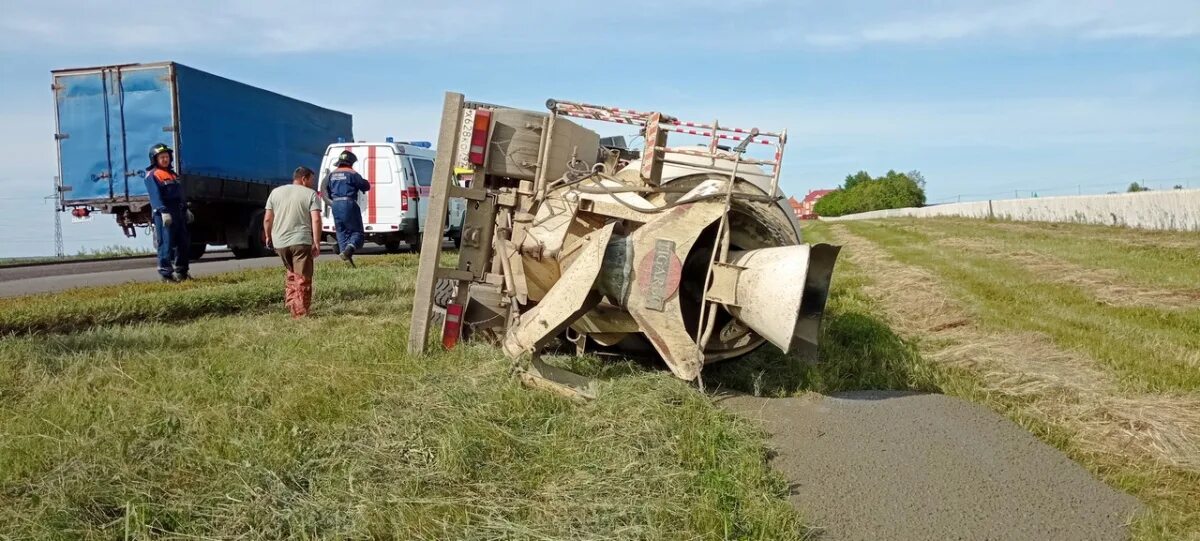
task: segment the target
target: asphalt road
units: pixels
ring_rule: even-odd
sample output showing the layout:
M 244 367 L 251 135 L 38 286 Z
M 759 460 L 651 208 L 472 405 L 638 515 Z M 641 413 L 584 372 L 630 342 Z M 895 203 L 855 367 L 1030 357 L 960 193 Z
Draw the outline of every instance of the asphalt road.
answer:
M 135 282 L 152 282 L 160 279 L 156 269 L 156 263 L 153 257 L 104 261 L 81 261 L 58 264 L 21 267 L 0 268 L 0 298 L 60 291 L 80 287 L 111 285 Z M 282 266 L 277 257 L 271 257 L 237 260 L 228 252 L 214 252 L 191 264 L 190 273 L 195 278 L 244 269 Z M 382 248 L 369 245 L 360 254 L 364 257 L 384 253 Z M 338 257 L 327 249 L 322 255 L 321 259 Z
M 760 422 L 772 434 L 773 464 L 791 483 L 791 500 L 809 523 L 820 528 L 819 540 L 1087 540 L 1127 540 L 1126 522 L 1142 508 L 1135 498 L 1110 488 L 1062 453 L 1003 417 L 979 405 L 943 395 L 870 391 L 859 391 L 833 395 L 772 399 L 738 396 L 722 399 L 723 406 Z

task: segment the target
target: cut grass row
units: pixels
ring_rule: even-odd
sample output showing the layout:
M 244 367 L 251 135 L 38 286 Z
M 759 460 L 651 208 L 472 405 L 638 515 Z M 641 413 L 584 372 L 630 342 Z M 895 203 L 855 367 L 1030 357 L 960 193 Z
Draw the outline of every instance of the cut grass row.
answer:
M 1118 273 L 1121 279 L 1133 285 L 1197 289 L 1200 285 L 1200 232 L 1169 232 L 1068 224 L 1037 224 L 1013 222 L 989 222 L 961 219 L 936 219 L 932 220 L 899 220 L 886 222 L 892 227 L 918 230 L 927 235 L 981 240 L 1009 252 L 1033 252 L 1046 257 L 1062 259 L 1088 268 L 1112 270 Z
M 944 278 L 956 293 L 974 305 L 974 311 L 983 323 L 997 329 L 1020 329 L 1048 335 L 1066 349 L 1083 351 L 1115 372 L 1133 389 L 1156 392 L 1200 390 L 1200 306 L 1187 310 L 1168 311 L 1146 306 L 1112 306 L 1101 304 L 1087 291 L 1055 282 L 1052 277 L 1040 276 L 1015 263 L 998 258 L 942 249 L 932 241 L 932 237 L 917 227 L 896 227 L 889 223 L 851 222 L 846 228 L 877 243 L 901 263 L 927 269 Z M 1200 280 L 1200 269 L 1182 269 L 1176 280 L 1182 280 L 1185 274 Z

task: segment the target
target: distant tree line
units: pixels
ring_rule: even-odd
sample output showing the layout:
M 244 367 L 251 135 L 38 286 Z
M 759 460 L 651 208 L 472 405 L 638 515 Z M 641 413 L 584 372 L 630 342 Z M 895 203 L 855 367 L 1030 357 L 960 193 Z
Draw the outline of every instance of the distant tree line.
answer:
M 1147 184 L 1141 184 L 1137 182 L 1132 182 L 1129 186 L 1126 193 L 1143 192 L 1147 192 L 1152 190 Z M 1173 187 L 1174 190 L 1183 190 L 1184 186 L 1180 184 L 1175 184 Z M 1113 194 L 1118 193 L 1114 191 L 1110 191 L 1109 194 Z
M 890 169 L 884 176 L 873 177 L 864 170 L 847 176 L 841 186 L 818 200 L 813 211 L 820 216 L 838 216 L 876 210 L 923 206 L 926 202 L 924 177 L 917 171 L 899 173 Z

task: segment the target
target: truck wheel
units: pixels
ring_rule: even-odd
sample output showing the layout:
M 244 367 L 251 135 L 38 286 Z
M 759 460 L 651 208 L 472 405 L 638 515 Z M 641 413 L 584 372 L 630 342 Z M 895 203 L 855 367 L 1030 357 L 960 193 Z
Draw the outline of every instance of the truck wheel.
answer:
M 455 295 L 456 281 L 448 279 L 441 279 L 436 282 L 433 295 L 433 305 L 431 315 L 431 327 L 439 329 L 443 326 L 446 310 L 446 306 L 455 300 Z
M 255 236 L 251 236 L 246 247 L 230 247 L 231 251 L 236 259 L 243 259 L 263 257 L 270 255 L 264 244 L 262 239 Z
M 453 302 L 455 298 L 455 292 L 457 284 L 455 280 L 447 279 L 439 279 L 435 285 L 434 292 L 433 301 L 435 305 L 444 309 L 449 304 Z
M 231 246 L 231 250 L 237 259 L 264 257 L 270 254 L 264 243 L 262 225 L 263 210 L 259 210 L 252 214 L 249 225 L 246 230 L 248 234 L 246 245 L 242 247 Z
M 383 244 L 387 252 L 392 253 L 397 253 L 400 249 L 400 241 L 397 240 L 393 241 L 388 241 Z
M 203 243 L 192 243 L 189 247 L 189 261 L 196 261 L 201 259 L 206 252 L 207 244 Z

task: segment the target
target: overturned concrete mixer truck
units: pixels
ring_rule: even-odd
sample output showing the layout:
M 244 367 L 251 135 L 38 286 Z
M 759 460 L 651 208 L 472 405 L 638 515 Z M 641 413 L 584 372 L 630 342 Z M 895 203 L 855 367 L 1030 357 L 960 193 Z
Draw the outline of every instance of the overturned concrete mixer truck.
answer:
M 826 244 L 803 245 L 799 224 L 778 190 L 786 133 L 682 121 L 664 114 L 549 99 L 545 113 L 466 101 L 460 93 L 446 93 L 427 220 L 444 221 L 448 198 L 462 197 L 468 202 L 457 268 L 440 268 L 438 250 L 421 252 L 408 349 L 418 355 L 426 350 L 436 289 L 446 294 L 441 336 L 443 347 L 452 347 L 460 340 L 487 340 L 499 344 L 508 356 L 523 363 L 519 374 L 527 383 L 585 396 L 591 392 L 586 380 L 540 362 L 539 356 L 551 343 L 586 351 L 660 357 L 677 378 L 698 382 L 704 365 L 745 355 L 768 342 L 799 357 L 816 357 L 820 324 L 839 247 Z M 645 144 L 631 150 L 618 138 L 603 138 L 582 124 L 612 123 L 638 127 Z M 455 182 L 455 168 L 474 170 L 469 188 Z M 690 146 L 668 146 L 668 135 L 701 138 Z M 432 228 L 423 245 L 441 246 Z M 767 152 L 747 152 L 755 144 Z

